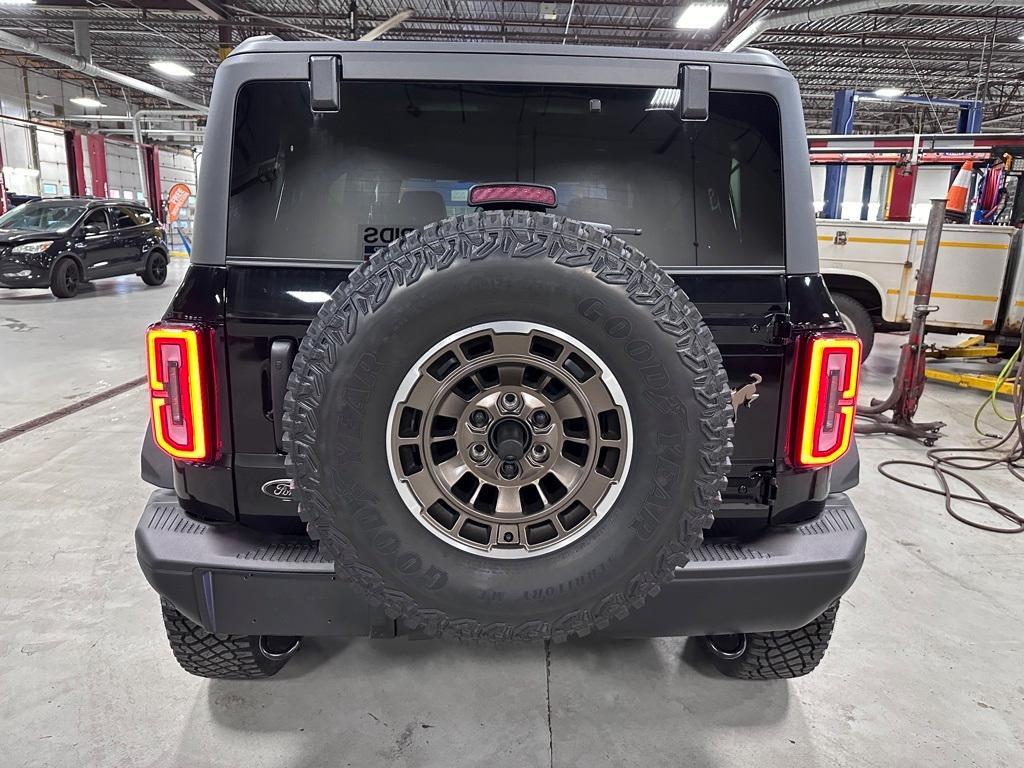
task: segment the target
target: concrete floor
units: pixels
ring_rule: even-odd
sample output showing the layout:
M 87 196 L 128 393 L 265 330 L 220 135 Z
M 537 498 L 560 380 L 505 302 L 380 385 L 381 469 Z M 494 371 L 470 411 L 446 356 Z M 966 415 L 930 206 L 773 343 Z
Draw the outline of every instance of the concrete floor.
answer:
M 748 683 L 718 678 L 684 640 L 575 642 L 559 646 L 523 645 L 500 649 L 426 641 L 311 641 L 279 678 L 255 683 L 208 681 L 188 676 L 175 665 L 163 635 L 157 602 L 137 568 L 131 534 L 149 489 L 138 479 L 138 449 L 147 415 L 141 388 L 0 444 L 0 680 L 0 766 L 188 766 L 573 766 L 1024 766 L 1024 606 L 1021 599 L 1022 539 L 973 531 L 946 516 L 937 501 L 878 477 L 873 466 L 886 457 L 921 455 L 921 448 L 894 438 L 861 439 L 862 485 L 852 493 L 870 532 L 869 555 L 860 578 L 843 603 L 831 650 L 817 673 L 793 682 Z M 142 332 L 168 304 L 172 288 L 146 289 L 136 277 L 101 282 L 77 300 L 56 302 L 43 291 L 0 292 L 1 427 L 12 426 L 143 372 Z M 929 385 L 920 414 L 948 421 L 949 444 L 974 442 L 969 419 L 981 395 Z M 883 338 L 867 367 L 866 390 L 884 390 L 899 339 Z M 1020 506 L 1020 489 L 992 472 L 983 481 L 998 499 Z M 175 261 L 171 282 L 180 278 L 184 265 Z

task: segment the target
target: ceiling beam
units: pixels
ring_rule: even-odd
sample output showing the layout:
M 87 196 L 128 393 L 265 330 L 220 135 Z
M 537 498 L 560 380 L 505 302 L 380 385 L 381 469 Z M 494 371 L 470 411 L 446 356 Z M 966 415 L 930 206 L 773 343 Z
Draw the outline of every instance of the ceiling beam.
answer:
M 227 20 L 230 15 L 219 3 L 212 0 L 187 0 L 188 5 L 192 6 L 214 20 Z

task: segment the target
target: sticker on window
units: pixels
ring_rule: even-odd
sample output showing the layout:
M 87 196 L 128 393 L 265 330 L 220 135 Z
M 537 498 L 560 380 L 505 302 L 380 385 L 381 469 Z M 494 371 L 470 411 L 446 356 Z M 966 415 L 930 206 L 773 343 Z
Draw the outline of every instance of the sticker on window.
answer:
M 362 249 L 363 259 L 367 260 L 378 250 L 385 248 L 392 242 L 413 231 L 414 227 L 410 226 L 390 225 L 365 226 L 362 231 Z

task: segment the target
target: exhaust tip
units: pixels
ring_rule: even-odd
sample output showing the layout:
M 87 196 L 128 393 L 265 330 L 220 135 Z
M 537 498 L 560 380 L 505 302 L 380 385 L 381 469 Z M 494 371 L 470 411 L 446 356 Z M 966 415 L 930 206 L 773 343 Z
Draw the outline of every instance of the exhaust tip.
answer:
M 747 642 L 745 633 L 735 634 L 707 635 L 704 639 L 705 645 L 714 656 L 722 660 L 731 661 L 739 658 L 746 652 Z
M 268 636 L 260 635 L 258 639 L 258 648 L 260 653 L 266 658 L 273 661 L 278 661 L 287 659 L 294 655 L 298 650 L 301 644 L 301 637 L 273 636 Z

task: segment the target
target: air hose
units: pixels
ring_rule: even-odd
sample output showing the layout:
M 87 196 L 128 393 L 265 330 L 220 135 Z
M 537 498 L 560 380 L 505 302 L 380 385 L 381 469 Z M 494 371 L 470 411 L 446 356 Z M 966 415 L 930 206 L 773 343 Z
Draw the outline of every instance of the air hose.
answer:
M 977 447 L 945 447 L 928 449 L 925 461 L 901 460 L 888 460 L 878 464 L 878 471 L 884 476 L 903 485 L 944 497 L 945 511 L 955 519 L 976 529 L 1005 534 L 1024 533 L 1024 516 L 994 500 L 960 472 L 975 471 L 1004 466 L 1016 480 L 1024 482 L 1024 365 L 1020 365 L 1023 341 L 1001 370 L 991 393 L 980 406 L 974 417 L 974 428 L 980 434 L 997 442 Z M 1003 518 L 1009 525 L 996 525 L 972 519 L 954 508 L 953 501 L 962 501 L 991 511 Z M 890 468 L 897 466 L 918 467 L 931 470 L 939 484 L 937 488 L 912 481 L 894 474 Z M 983 432 L 979 424 L 979 418 L 988 404 L 999 418 L 1011 423 L 1005 434 L 997 435 Z M 996 396 L 1003 383 L 1012 376 L 1012 417 L 1000 413 L 996 405 Z M 957 482 L 974 493 L 955 492 L 951 486 L 951 481 Z

